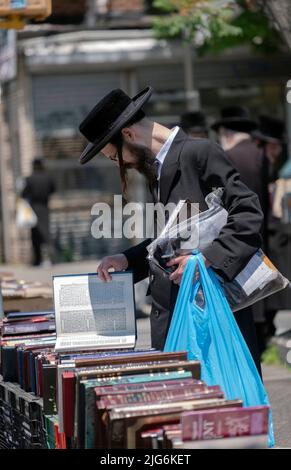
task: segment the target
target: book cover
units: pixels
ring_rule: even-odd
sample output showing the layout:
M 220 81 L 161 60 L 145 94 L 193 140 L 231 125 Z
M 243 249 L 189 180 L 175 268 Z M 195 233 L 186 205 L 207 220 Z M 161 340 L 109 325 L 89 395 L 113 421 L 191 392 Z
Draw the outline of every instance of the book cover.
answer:
M 181 413 L 187 410 L 205 409 L 227 407 L 242 406 L 242 400 L 228 400 L 214 399 L 177 402 L 162 404 L 135 406 L 130 410 L 126 407 L 117 408 L 105 413 L 103 418 L 107 429 L 107 444 L 109 448 L 121 448 L 136 449 L 140 441 L 141 433 L 151 426 L 166 424 L 175 424 L 179 422 Z
M 56 395 L 57 388 L 56 373 L 57 369 L 56 365 L 48 364 L 43 364 L 42 370 L 43 392 L 43 406 L 44 414 L 52 415 L 57 414 Z
M 155 389 L 159 389 L 163 388 L 165 389 L 172 388 L 189 386 L 190 385 L 195 386 L 196 391 L 203 390 L 207 388 L 206 384 L 201 381 L 193 379 L 191 377 L 183 379 L 179 379 L 175 377 L 171 380 L 158 379 L 146 382 L 145 381 L 138 383 L 130 383 L 120 384 L 109 386 L 101 386 L 95 389 L 96 398 L 98 399 L 98 396 L 105 395 L 121 394 L 126 393 L 131 393 L 135 391 L 145 391 Z M 167 377 L 166 375 L 163 377 Z
M 74 416 L 75 394 L 75 374 L 71 372 L 64 372 L 62 375 L 62 386 L 63 408 L 63 427 L 64 433 L 68 438 L 73 438 L 74 432 Z
M 158 403 L 163 403 L 180 399 L 189 400 L 187 399 L 216 398 L 224 398 L 224 395 L 222 391 L 219 387 L 206 388 L 205 390 L 197 390 L 196 386 L 190 386 L 183 387 L 171 387 L 167 389 L 160 388 L 144 391 L 136 391 L 132 393 L 116 394 L 104 396 L 101 396 L 96 403 L 99 409 L 112 408 L 117 406 L 138 404 L 139 403 L 147 403 L 151 404 Z
M 172 448 L 175 449 L 268 449 L 268 434 L 264 435 L 243 436 L 237 437 L 232 437 L 220 439 L 207 440 L 197 441 L 185 441 L 185 442 L 180 439 L 174 439 L 172 442 Z
M 80 382 L 80 387 L 84 387 L 84 404 L 77 403 L 80 409 L 80 411 L 85 417 L 85 430 L 83 431 L 85 436 L 85 448 L 93 448 L 94 444 L 99 447 L 100 443 L 94 437 L 94 430 L 96 406 L 96 398 L 107 393 L 113 389 L 119 392 L 119 387 L 145 387 L 149 387 L 152 385 L 156 387 L 162 383 L 164 387 L 170 384 L 176 383 L 181 385 L 188 381 L 195 382 L 195 384 L 200 386 L 200 382 L 193 380 L 191 372 L 177 372 L 176 371 L 167 373 L 160 372 L 151 374 L 130 375 L 126 375 L 119 377 L 115 377 L 107 379 L 94 379 Z M 128 389 L 132 392 L 132 388 Z
M 138 392 L 120 395 L 102 396 L 100 398 L 96 403 L 95 426 L 95 440 L 101 444 L 104 445 L 103 437 L 106 433 L 106 428 L 103 423 L 102 418 L 104 412 L 115 408 L 118 406 L 122 406 L 124 412 L 127 408 L 129 414 L 135 405 L 143 405 L 143 407 L 159 405 L 168 403 L 172 403 L 183 400 L 184 404 L 191 401 L 207 400 L 224 398 L 224 394 L 219 387 L 213 387 L 210 390 L 206 389 L 203 391 L 195 391 L 195 386 L 190 387 L 179 387 L 175 389 L 166 390 L 162 389 L 154 391 Z
M 2 373 L 3 379 L 4 381 L 13 382 L 17 382 L 18 377 L 17 368 L 17 353 L 15 347 L 5 346 L 4 345 L 1 349 L 1 355 Z
M 47 321 L 42 321 L 34 322 L 36 321 L 26 322 L 19 322 L 11 324 L 6 323 L 2 325 L 2 334 L 3 338 L 7 337 L 32 334 L 33 333 L 40 333 L 55 332 L 55 324 L 54 320 L 49 320 Z
M 75 361 L 76 367 L 88 367 L 100 364 L 101 365 L 112 365 L 126 363 L 135 363 L 159 361 L 160 362 L 162 361 L 187 360 L 187 352 L 165 352 L 158 352 L 153 353 L 153 352 L 141 354 L 136 354 L 134 351 L 130 354 L 124 355 L 117 355 L 106 357 L 95 358 L 89 359 L 79 359 Z
M 269 406 L 258 406 L 256 407 L 248 407 L 233 409 L 209 410 L 183 413 L 181 417 L 182 441 L 189 441 L 213 439 L 251 435 L 259 435 L 268 433 Z

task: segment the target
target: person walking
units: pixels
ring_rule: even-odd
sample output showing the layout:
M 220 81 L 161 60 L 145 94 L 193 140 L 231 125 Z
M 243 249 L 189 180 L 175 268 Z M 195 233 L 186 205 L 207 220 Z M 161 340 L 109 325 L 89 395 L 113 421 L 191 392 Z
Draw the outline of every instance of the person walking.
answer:
M 28 200 L 37 217 L 37 225 L 31 229 L 31 237 L 33 256 L 32 265 L 37 266 L 41 265 L 43 261 L 43 248 L 46 247 L 50 262 L 54 263 L 54 252 L 51 240 L 49 222 L 49 200 L 51 196 L 55 191 L 55 185 L 53 180 L 50 175 L 46 172 L 42 160 L 37 158 L 33 162 L 33 173 L 26 179 L 24 188 L 22 192 L 22 197 Z

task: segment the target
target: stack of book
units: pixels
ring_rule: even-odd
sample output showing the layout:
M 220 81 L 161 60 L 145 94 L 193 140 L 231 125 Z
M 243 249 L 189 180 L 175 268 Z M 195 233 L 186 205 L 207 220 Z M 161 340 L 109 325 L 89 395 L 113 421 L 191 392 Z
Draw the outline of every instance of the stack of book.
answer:
M 200 362 L 188 361 L 186 352 L 166 353 L 153 350 L 85 352 L 65 354 L 55 353 L 49 346 L 37 349 L 22 345 L 14 347 L 16 358 L 14 381 L 20 385 L 1 382 L 1 403 L 0 422 L 5 435 L 0 438 L 8 446 L 17 448 L 41 446 L 51 448 L 154 448 L 267 447 L 268 407 L 243 408 L 241 399 L 227 400 L 219 386 L 208 386 L 200 380 Z M 2 345 L 2 359 L 6 360 L 4 351 Z M 26 363 L 26 352 L 31 359 Z
M 265 406 L 258 406 L 256 407 L 235 407 L 187 411 L 182 413 L 178 424 L 164 425 L 149 429 L 141 434 L 142 446 L 147 448 L 156 449 L 205 449 L 236 448 L 268 448 L 268 431 L 269 407 Z
M 1 283 L 1 287 L 2 293 L 4 299 L 21 299 L 37 297 L 52 297 L 52 291 L 51 287 L 47 286 L 40 282 L 30 282 L 21 280 L 13 279 L 6 280 L 8 279 L 0 279 Z
M 4 381 L 0 377 L 0 448 L 23 449 L 30 448 L 28 449 L 47 448 L 46 436 L 43 430 L 43 418 L 42 401 L 31 394 L 24 392 L 21 388 L 14 384 Z
M 8 273 L 0 273 L 0 291 L 2 292 L 4 311 L 20 311 L 24 309 L 31 310 L 52 309 L 52 288 L 48 285 L 42 283 L 38 281 L 26 281 L 17 279 Z
M 97 448 L 108 449 L 165 448 L 242 447 L 268 447 L 268 407 L 244 408 L 240 396 L 232 400 L 227 399 L 219 385 L 209 386 L 201 380 L 201 366 L 199 361 L 187 360 L 187 351 L 165 353 L 153 349 L 135 350 L 136 332 L 132 278 L 129 273 L 112 273 L 113 282 L 104 284 L 94 275 L 55 276 L 54 281 L 55 319 L 53 312 L 12 313 L 2 320 L 1 333 L 1 355 L 0 372 L 3 378 L 0 389 L 0 446 L 17 448 L 30 447 L 85 449 Z
M 22 312 L 10 313 L 1 321 L 1 333 L 0 350 L 1 354 L 0 371 L 4 381 L 13 382 L 17 382 L 25 391 L 40 394 L 42 379 L 42 375 L 41 368 L 43 364 L 50 360 L 51 356 L 55 357 L 54 350 L 56 338 L 54 312 Z

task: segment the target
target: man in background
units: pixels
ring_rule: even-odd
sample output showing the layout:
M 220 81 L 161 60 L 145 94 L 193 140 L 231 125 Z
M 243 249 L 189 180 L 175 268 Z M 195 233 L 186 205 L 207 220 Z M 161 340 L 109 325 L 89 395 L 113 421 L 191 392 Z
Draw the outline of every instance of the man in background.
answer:
M 264 222 L 262 226 L 261 233 L 263 240 L 263 249 L 267 252 L 268 238 L 267 226 L 269 209 L 269 201 L 268 188 L 269 174 L 268 161 L 263 152 L 253 140 L 251 135 L 258 126 L 251 118 L 247 108 L 238 106 L 222 108 L 221 113 L 221 118 L 210 127 L 217 132 L 219 141 L 234 167 L 236 168 L 240 175 L 241 180 L 254 192 L 258 195 L 264 215 Z M 253 315 L 256 327 L 259 348 L 261 355 L 266 347 L 266 334 L 265 336 L 266 325 L 265 306 L 264 301 L 261 301 L 243 310 L 244 316 Z
M 194 138 L 201 138 L 208 139 L 208 128 L 205 115 L 200 111 L 196 112 L 187 112 L 182 114 L 179 126 L 180 126 L 185 133 Z
M 265 115 L 259 116 L 259 127 L 252 134 L 255 141 L 258 146 L 263 152 L 269 164 L 269 181 L 271 188 L 270 194 L 271 204 L 273 207 L 274 198 L 278 192 L 278 181 L 280 170 L 284 162 L 284 143 L 285 145 L 284 133 L 285 129 L 284 122 L 280 119 Z M 285 223 L 271 208 L 268 219 L 268 239 L 269 257 L 279 271 L 290 280 L 291 278 L 291 265 L 290 261 L 291 249 L 291 234 L 290 225 Z M 276 314 L 280 310 L 290 310 L 291 306 L 291 296 L 290 289 L 285 289 L 276 293 L 265 300 L 265 315 L 266 319 L 265 328 L 265 341 L 267 342 L 275 333 L 276 328 L 274 322 Z M 280 180 L 284 187 L 283 179 Z M 281 210 L 282 208 L 282 199 L 281 201 Z
M 50 262 L 54 262 L 53 248 L 51 241 L 49 223 L 49 199 L 55 190 L 55 186 L 53 180 L 44 167 L 42 159 L 35 159 L 33 162 L 33 173 L 26 179 L 25 186 L 22 193 L 22 197 L 28 200 L 37 217 L 37 225 L 31 229 L 31 237 L 33 252 L 33 259 L 32 263 L 35 267 L 41 265 L 43 261 L 43 248 L 46 247 Z

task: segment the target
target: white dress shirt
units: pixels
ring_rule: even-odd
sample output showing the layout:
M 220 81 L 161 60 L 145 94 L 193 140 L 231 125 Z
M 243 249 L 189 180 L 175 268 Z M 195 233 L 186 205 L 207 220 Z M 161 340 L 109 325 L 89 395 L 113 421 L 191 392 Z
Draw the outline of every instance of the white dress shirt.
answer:
M 163 145 L 160 150 L 156 156 L 155 160 L 159 162 L 158 173 L 157 178 L 159 182 L 160 178 L 162 166 L 170 148 L 175 137 L 180 129 L 177 125 L 172 131 L 170 135 L 166 141 Z M 160 184 L 158 187 L 158 195 L 159 197 L 160 189 Z

